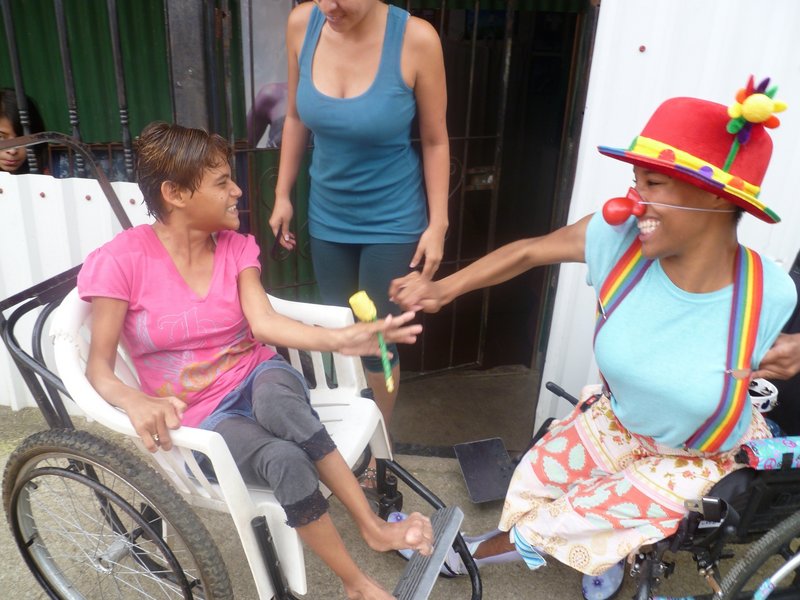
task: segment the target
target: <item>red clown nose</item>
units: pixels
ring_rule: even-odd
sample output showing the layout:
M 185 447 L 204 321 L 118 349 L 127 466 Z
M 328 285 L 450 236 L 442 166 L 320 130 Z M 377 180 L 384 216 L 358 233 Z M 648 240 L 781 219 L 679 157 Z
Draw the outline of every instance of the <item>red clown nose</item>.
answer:
M 604 205 L 602 211 L 603 216 L 607 223 L 614 226 L 623 224 L 632 215 L 639 217 L 644 214 L 645 210 L 641 197 L 635 189 L 631 187 L 628 191 L 626 197 L 618 197 L 608 200 Z

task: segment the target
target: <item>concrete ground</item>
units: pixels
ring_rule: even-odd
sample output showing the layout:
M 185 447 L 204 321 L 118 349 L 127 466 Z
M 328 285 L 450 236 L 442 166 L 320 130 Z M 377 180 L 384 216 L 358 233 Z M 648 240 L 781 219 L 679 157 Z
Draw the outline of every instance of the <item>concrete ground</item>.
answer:
M 552 560 L 545 568 L 530 573 L 521 563 L 488 566 L 482 572 L 484 599 L 567 600 L 580 598 L 580 574 Z M 495 527 L 501 508 L 500 500 L 478 505 L 470 503 L 457 460 L 450 458 L 404 455 L 396 456 L 398 462 L 409 470 L 447 504 L 460 506 L 465 512 L 464 533 L 475 534 Z M 516 371 L 510 376 L 498 377 L 498 373 L 489 373 L 484 377 L 474 374 L 450 374 L 441 379 L 406 386 L 407 393 L 429 389 L 432 396 L 421 404 L 442 406 L 442 410 L 451 411 L 442 391 L 447 389 L 456 402 L 478 405 L 480 400 L 468 398 L 472 393 L 487 402 L 487 389 L 493 389 L 492 397 L 508 398 L 527 375 Z M 363 568 L 391 591 L 406 563 L 394 553 L 374 553 L 362 542 L 341 505 L 333 500 L 332 515 L 349 549 Z M 16 548 L 8 527 L 0 527 L 0 598 L 11 600 L 41 599 L 46 597 L 33 579 Z M 211 532 L 224 557 L 238 598 L 252 600 L 256 598 L 250 575 L 237 537 L 230 534 L 232 526 L 227 516 L 205 512 L 201 517 Z M 28 409 L 16 412 L 0 406 L 0 469 L 4 467 L 10 453 L 27 436 L 46 427 L 37 409 Z M 330 600 L 344 597 L 340 584 L 315 556 L 306 552 L 309 591 L 306 597 L 313 600 Z M 691 589 L 700 590 L 696 569 L 689 563 L 678 567 L 680 575 L 670 579 L 658 591 L 665 595 L 682 596 Z M 461 600 L 470 598 L 470 585 L 466 579 L 439 579 L 430 598 L 436 600 Z M 407 422 L 392 428 L 396 440 L 412 448 L 415 442 L 430 443 L 403 432 L 414 431 Z M 430 514 L 429 506 L 401 486 L 405 493 L 405 510 L 418 510 Z M 633 593 L 633 582 L 628 578 L 620 598 L 630 598 Z M 431 413 L 424 418 L 413 418 L 423 430 L 435 415 Z M 407 421 L 413 417 L 405 411 L 399 410 L 397 419 Z M 80 422 L 79 427 L 97 431 L 97 425 Z M 483 432 L 474 428 L 467 433 L 483 436 Z M 440 446 L 451 441 L 446 436 L 439 439 Z M 466 420 L 477 420 L 467 413 Z M 452 434 L 461 438 L 464 432 Z

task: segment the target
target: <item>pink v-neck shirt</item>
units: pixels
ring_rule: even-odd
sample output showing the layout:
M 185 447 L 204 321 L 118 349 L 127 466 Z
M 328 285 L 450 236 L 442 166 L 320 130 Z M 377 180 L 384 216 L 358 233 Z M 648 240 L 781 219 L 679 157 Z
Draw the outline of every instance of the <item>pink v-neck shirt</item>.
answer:
M 137 370 L 142 391 L 153 396 L 176 396 L 188 404 L 182 423 L 194 427 L 213 411 L 225 395 L 234 390 L 259 363 L 274 356 L 274 351 L 254 339 L 241 307 L 237 283 L 238 274 L 251 266 L 260 270 L 259 249 L 253 237 L 226 230 L 218 234 L 211 283 L 206 296 L 200 297 L 188 286 L 150 225 L 142 225 L 124 231 L 88 256 L 78 276 L 79 296 L 89 302 L 94 296 L 124 300 L 129 304 L 121 336 Z

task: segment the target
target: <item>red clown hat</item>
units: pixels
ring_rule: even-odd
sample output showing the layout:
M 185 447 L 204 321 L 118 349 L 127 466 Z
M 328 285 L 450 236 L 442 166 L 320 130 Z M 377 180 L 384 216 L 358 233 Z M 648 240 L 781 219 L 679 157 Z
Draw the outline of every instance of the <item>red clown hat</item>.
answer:
M 746 88 L 739 91 L 736 103 L 729 108 L 717 103 L 699 99 L 683 97 L 669 99 L 658 107 L 642 131 L 627 149 L 599 146 L 599 151 L 603 154 L 622 161 L 657 171 L 682 180 L 725 199 L 762 220 L 772 224 L 780 221 L 780 217 L 758 199 L 761 183 L 766 172 L 772 152 L 772 141 L 764 127 L 774 128 L 780 123 L 773 113 L 785 110 L 786 104 L 772 99 L 777 88 L 767 90 L 768 78 L 755 88 L 751 77 Z

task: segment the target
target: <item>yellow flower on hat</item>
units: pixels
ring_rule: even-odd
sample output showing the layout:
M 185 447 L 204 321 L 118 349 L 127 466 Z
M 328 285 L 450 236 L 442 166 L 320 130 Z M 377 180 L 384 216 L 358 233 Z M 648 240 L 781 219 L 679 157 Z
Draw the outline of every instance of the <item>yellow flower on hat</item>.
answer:
M 778 100 L 774 100 L 765 94 L 751 94 L 741 104 L 737 102 L 729 108 L 728 113 L 732 118 L 742 117 L 747 121 L 753 123 L 765 123 L 765 126 L 770 126 L 766 122 L 773 118 L 773 113 L 781 112 L 787 108 L 786 103 Z
M 746 87 L 739 90 L 736 95 L 736 102 L 729 107 L 727 112 L 731 118 L 726 127 L 727 132 L 735 136 L 732 143 L 730 151 L 723 167 L 723 171 L 728 171 L 732 164 L 741 146 L 749 141 L 753 127 L 763 127 L 774 129 L 780 125 L 780 121 L 774 113 L 781 112 L 787 108 L 787 103 L 773 99 L 777 91 L 777 85 L 768 89 L 770 78 L 765 78 L 755 87 L 752 74 L 748 80 Z
M 728 109 L 728 115 L 732 118 L 727 127 L 728 133 L 736 134 L 740 145 L 748 141 L 753 125 L 762 125 L 768 128 L 777 128 L 780 124 L 780 120 L 774 114 L 785 110 L 787 106 L 785 102 L 773 99 L 777 90 L 777 86 L 768 89 L 769 77 L 763 80 L 755 87 L 753 76 L 751 75 L 745 88 L 740 89 L 736 95 L 736 101 Z

